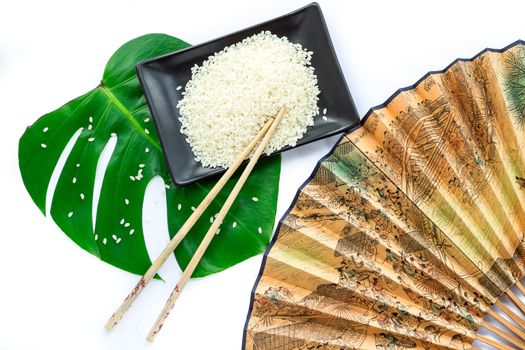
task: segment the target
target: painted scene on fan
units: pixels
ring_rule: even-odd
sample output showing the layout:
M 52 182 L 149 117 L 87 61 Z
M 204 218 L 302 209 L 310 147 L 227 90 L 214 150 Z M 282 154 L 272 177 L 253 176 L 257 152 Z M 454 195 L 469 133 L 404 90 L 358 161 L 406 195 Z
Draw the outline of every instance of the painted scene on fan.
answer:
M 260 280 L 256 285 L 245 331 L 245 348 L 250 350 L 331 349 L 469 349 L 485 315 L 500 295 L 524 274 L 525 194 L 525 85 L 525 48 L 519 43 L 501 52 L 489 49 L 471 60 L 459 60 L 442 72 L 429 74 L 416 85 L 397 94 L 386 105 L 372 109 L 362 127 L 345 136 L 329 157 L 322 162 L 310 182 L 302 188 L 292 209 L 282 222 L 267 256 Z

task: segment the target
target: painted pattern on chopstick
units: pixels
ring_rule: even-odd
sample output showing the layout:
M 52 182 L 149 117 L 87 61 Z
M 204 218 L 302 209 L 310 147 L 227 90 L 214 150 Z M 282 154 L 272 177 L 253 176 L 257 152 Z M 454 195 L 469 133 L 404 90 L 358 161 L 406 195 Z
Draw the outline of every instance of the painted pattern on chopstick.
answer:
M 277 237 L 270 249 L 260 278 L 254 291 L 253 304 L 246 327 L 245 348 L 250 350 L 321 349 L 470 349 L 485 315 L 499 296 L 524 275 L 525 245 L 524 241 L 525 225 L 525 133 L 522 122 L 525 117 L 525 61 L 525 48 L 519 43 L 502 53 L 488 51 L 471 61 L 458 61 L 444 72 L 431 74 L 413 88 L 399 93 L 386 106 L 372 110 L 363 126 L 342 139 L 331 155 L 320 166 L 311 181 L 301 189 L 294 206 L 281 224 Z

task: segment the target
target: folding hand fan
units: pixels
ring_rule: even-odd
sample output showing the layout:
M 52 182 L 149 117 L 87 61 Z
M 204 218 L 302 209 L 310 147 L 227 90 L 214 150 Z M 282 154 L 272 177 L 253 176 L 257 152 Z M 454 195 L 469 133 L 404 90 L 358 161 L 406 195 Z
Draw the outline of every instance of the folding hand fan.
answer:
M 521 41 L 503 50 L 486 50 L 471 60 L 458 60 L 444 71 L 428 74 L 414 86 L 397 92 L 387 103 L 370 111 L 361 127 L 344 137 L 330 155 L 319 166 L 310 181 L 300 189 L 294 205 L 280 227 L 267 253 L 254 291 L 245 331 L 245 348 L 252 350 L 317 349 L 470 349 L 474 340 L 478 339 L 499 349 L 525 348 L 525 322 L 497 298 L 505 294 L 525 311 L 510 287 L 516 285 L 521 291 L 525 290 L 519 281 L 525 270 L 525 47 Z M 496 318 L 508 329 L 494 327 L 483 320 L 488 313 Z M 505 340 L 477 334 L 482 325 Z M 493 303 L 498 305 L 513 321 L 503 318 L 492 310 Z

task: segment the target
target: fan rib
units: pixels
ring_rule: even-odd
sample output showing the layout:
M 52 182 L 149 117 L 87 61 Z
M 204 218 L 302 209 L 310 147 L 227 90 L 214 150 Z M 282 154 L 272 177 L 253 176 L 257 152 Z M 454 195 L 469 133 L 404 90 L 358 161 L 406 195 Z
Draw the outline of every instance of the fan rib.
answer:
M 498 308 L 499 308 L 506 314 L 523 329 L 525 330 L 525 320 L 524 320 L 518 315 L 512 311 L 509 307 L 499 300 L 497 300 L 495 304 Z
M 516 284 L 517 289 L 525 296 L 525 287 L 522 283 L 521 281 L 517 281 Z
M 525 315 L 525 306 L 511 289 L 509 288 L 505 293 L 519 310 Z
M 525 344 L 524 342 L 509 334 L 500 329 L 488 322 L 484 322 L 483 327 L 492 332 L 503 339 L 516 346 L 521 349 L 525 349 Z
M 485 336 L 479 335 L 477 335 L 476 339 L 499 350 L 517 350 L 505 344 L 499 342 L 491 338 Z
M 494 318 L 503 325 L 510 330 L 516 335 L 520 337 L 520 339 L 525 340 L 525 332 L 523 331 L 514 324 L 503 317 L 493 310 L 491 309 L 487 314 Z M 485 326 L 488 322 L 484 322 L 481 326 Z

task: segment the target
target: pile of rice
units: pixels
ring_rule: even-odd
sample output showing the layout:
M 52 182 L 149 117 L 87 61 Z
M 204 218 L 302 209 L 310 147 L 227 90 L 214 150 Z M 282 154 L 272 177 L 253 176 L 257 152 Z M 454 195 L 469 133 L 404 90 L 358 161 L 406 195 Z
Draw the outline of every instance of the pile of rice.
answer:
M 177 105 L 180 114 L 181 130 L 191 147 L 196 159 L 206 167 L 229 167 L 260 130 L 270 117 L 275 116 L 281 107 L 286 107 L 286 113 L 264 152 L 269 154 L 286 146 L 294 146 L 314 122 L 314 118 L 319 112 L 317 104 L 320 91 L 317 84 L 317 77 L 311 64 L 312 52 L 305 49 L 299 44 L 292 43 L 285 37 L 279 37 L 267 31 L 263 31 L 210 56 L 201 66 L 195 65 L 192 69 L 192 77 L 185 87 L 182 98 Z

